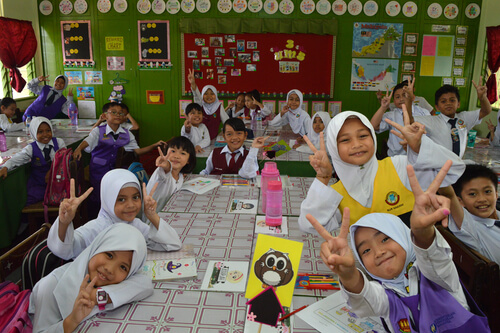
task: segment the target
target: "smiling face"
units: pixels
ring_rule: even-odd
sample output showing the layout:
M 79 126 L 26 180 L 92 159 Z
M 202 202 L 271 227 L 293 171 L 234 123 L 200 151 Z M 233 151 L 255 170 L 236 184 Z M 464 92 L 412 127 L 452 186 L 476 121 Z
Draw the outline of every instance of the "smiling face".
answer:
M 109 126 L 114 129 L 115 131 L 118 126 L 119 125 L 126 121 L 127 112 L 121 107 L 121 106 L 117 105 L 109 108 L 106 113 L 106 121 Z
M 293 110 L 299 108 L 300 104 L 300 99 L 298 95 L 294 93 L 292 93 L 288 98 L 287 103 L 288 107 Z
M 188 119 L 193 126 L 198 127 L 203 121 L 203 110 L 193 109 L 189 112 L 188 117 Z
M 65 87 L 65 81 L 61 76 L 60 78 L 56 79 L 54 83 L 54 89 L 57 90 L 63 90 Z
M 212 90 L 211 89 L 207 89 L 203 96 L 203 99 L 205 103 L 210 104 L 216 101 L 216 96 Z
M 455 93 L 451 92 L 449 92 L 441 95 L 438 100 L 438 104 L 436 105 L 436 109 L 445 115 L 451 118 L 454 118 L 457 110 L 460 106 L 460 103 Z
M 122 188 L 119 193 L 116 200 L 114 210 L 116 216 L 120 219 L 128 222 L 132 222 L 139 212 L 141 208 L 141 204 L 142 202 L 140 193 L 138 189 L 134 187 L 129 187 L 125 188 Z
M 181 148 L 173 147 L 169 147 L 166 156 L 167 158 L 170 162 L 172 166 L 172 170 L 178 172 L 188 163 L 190 155 L 189 153 L 185 151 Z
M 395 105 L 396 108 L 400 108 L 401 110 L 403 103 L 404 105 L 404 95 L 403 88 L 396 90 L 393 95 L 393 101 Z
M 132 263 L 133 251 L 110 251 L 108 252 L 102 252 L 97 254 L 91 258 L 88 264 L 88 269 L 90 277 L 90 280 L 97 276 L 97 280 L 95 286 L 99 287 L 109 285 L 120 283 L 127 277 Z
M 52 132 L 50 126 L 46 123 L 41 123 L 38 128 L 37 133 L 37 141 L 43 144 L 48 144 L 52 139 Z
M 245 106 L 250 109 L 255 109 L 256 107 L 251 96 L 245 96 Z
M 224 129 L 223 136 L 227 145 L 229 150 L 232 152 L 238 149 L 243 145 L 245 140 L 247 136 L 247 132 L 245 131 L 235 131 L 233 127 L 229 125 L 226 124 Z
M 406 251 L 396 242 L 394 240 L 383 233 L 375 229 L 367 227 L 360 227 L 356 229 L 355 238 L 356 249 L 367 271 L 376 276 L 385 279 L 392 279 L 400 275 L 405 266 L 406 258 Z
M 495 186 L 490 179 L 481 177 L 482 178 L 475 178 L 464 184 L 459 199 L 460 203 L 473 215 L 483 218 L 499 219 L 496 212 L 496 207 L 497 195 Z
M 238 109 L 240 109 L 244 107 L 245 107 L 245 96 L 243 95 L 239 95 L 236 100 L 235 103 Z
M 321 118 L 322 117 L 316 116 L 313 121 L 313 129 L 315 133 L 319 133 L 323 131 L 325 127 L 323 122 Z
M 363 124 L 359 118 L 350 118 L 345 120 L 343 125 L 337 136 L 337 144 L 339 156 L 344 162 L 355 165 L 362 165 L 368 162 L 374 155 L 375 151 L 374 142 L 369 129 Z
M 11 104 L 7 106 L 3 106 L 3 105 L 0 107 L 1 113 L 5 114 L 7 117 L 8 118 L 12 118 L 15 114 L 16 109 L 17 107 L 16 103 L 11 103 Z

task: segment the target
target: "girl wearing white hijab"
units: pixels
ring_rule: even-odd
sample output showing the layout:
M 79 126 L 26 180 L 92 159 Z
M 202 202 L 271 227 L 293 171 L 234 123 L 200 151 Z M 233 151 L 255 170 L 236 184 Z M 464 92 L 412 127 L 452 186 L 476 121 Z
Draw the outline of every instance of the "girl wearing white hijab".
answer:
M 17 167 L 31 162 L 31 169 L 28 181 L 28 196 L 26 206 L 43 200 L 47 184 L 45 180 L 46 175 L 49 171 L 56 151 L 62 148 L 66 147 L 64 140 L 52 136 L 53 130 L 50 120 L 44 117 L 35 117 L 32 121 L 29 128 L 30 134 L 35 141 L 23 148 L 22 151 L 15 154 L 6 162 L 0 170 L 0 177 L 6 178 L 7 172 Z
M 156 209 L 156 202 L 152 196 L 156 188 L 154 187 L 148 195 L 145 189 L 146 187 L 143 183 L 143 195 L 137 177 L 131 172 L 124 169 L 114 169 L 105 174 L 101 183 L 101 208 L 97 218 L 74 230 L 72 221 L 78 206 L 83 199 L 73 197 L 62 202 L 59 215 L 50 230 L 47 242 L 49 249 L 60 258 L 67 260 L 77 257 L 97 236 L 101 231 L 114 224 L 126 223 L 131 225 L 139 230 L 146 240 L 148 248 L 158 251 L 172 251 L 179 250 L 182 244 L 176 231 L 171 226 L 158 216 Z M 140 213 L 142 200 L 144 203 L 144 214 L 149 221 L 148 225 L 135 216 Z
M 303 136 L 310 133 L 307 132 L 311 127 L 311 118 L 307 112 L 302 109 L 303 99 L 303 95 L 298 89 L 294 89 L 289 91 L 287 95 L 287 103 L 276 117 L 267 124 L 270 126 L 282 126 L 288 124 L 290 124 L 292 131 L 296 134 Z
M 216 88 L 211 85 L 204 86 L 201 93 L 195 82 L 194 71 L 189 69 L 188 79 L 191 85 L 191 89 L 193 93 L 194 103 L 200 104 L 203 108 L 204 113 L 203 116 L 203 122 L 207 127 L 209 131 L 211 140 L 215 139 L 219 131 L 220 124 L 225 122 L 229 117 L 227 113 L 226 113 L 222 104 L 219 100 L 217 96 L 218 93 Z
M 329 123 L 331 119 L 329 113 L 322 111 L 318 111 L 313 115 L 310 128 L 308 131 L 307 137 L 312 144 L 317 148 L 315 149 L 320 149 L 320 132 L 326 133 L 327 128 Z M 294 148 L 300 152 L 312 154 L 312 150 L 307 145 L 303 145 L 297 144 L 300 146 Z
M 341 213 L 344 207 L 351 207 L 351 224 L 366 214 L 374 212 L 382 212 L 400 216 L 407 221 L 413 206 L 414 199 L 409 182 L 406 167 L 409 163 L 414 166 L 419 181 L 425 189 L 446 161 L 451 159 L 453 164 L 443 183 L 443 187 L 454 183 L 463 172 L 465 168 L 463 161 L 449 150 L 435 143 L 424 135 L 424 127 L 417 123 L 403 127 L 397 124 L 408 142 L 408 155 L 391 157 L 378 161 L 376 157 L 376 136 L 370 121 L 362 114 L 352 111 L 343 111 L 330 121 L 327 131 L 327 147 L 332 161 L 331 165 L 325 148 L 318 150 L 311 145 L 314 155 L 310 157 L 311 164 L 317 173 L 316 177 L 308 192 L 306 199 L 302 202 L 299 223 L 300 229 L 306 232 L 316 233 L 304 216 L 311 213 L 330 232 L 340 227 Z M 328 184 L 332 176 L 332 163 L 340 181 L 330 187 Z
M 56 269 L 49 275 L 45 277 L 36 284 L 30 298 L 29 312 L 33 322 L 33 332 L 54 332 L 73 331 L 82 322 L 105 310 L 111 310 L 128 303 L 144 299 L 153 293 L 151 279 L 140 273 L 145 261 L 147 253 L 146 243 L 143 236 L 139 230 L 125 223 L 118 223 L 110 226 L 99 234 L 95 239 L 74 261 Z M 103 289 L 108 296 L 108 302 L 98 307 L 96 300 L 97 287 Z

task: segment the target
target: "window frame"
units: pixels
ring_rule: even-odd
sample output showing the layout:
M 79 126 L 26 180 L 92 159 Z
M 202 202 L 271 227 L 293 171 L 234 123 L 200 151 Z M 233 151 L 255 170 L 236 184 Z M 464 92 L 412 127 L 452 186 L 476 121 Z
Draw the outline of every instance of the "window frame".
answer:
M 1 85 L 0 90 L 1 88 L 4 97 L 8 97 L 13 98 L 13 89 L 10 85 L 9 69 L 6 69 L 0 61 L 0 67 Z M 25 78 L 26 82 L 31 81 L 35 76 L 36 71 L 35 68 L 35 58 L 33 58 L 25 65 L 27 73 L 27 78 Z M 24 97 L 15 98 L 16 101 L 21 101 L 31 99 L 35 96 L 30 90 L 29 95 Z M 27 89 L 27 87 L 24 88 Z
M 488 64 L 488 45 L 486 41 L 485 40 L 485 45 L 484 49 L 482 66 L 481 71 L 482 74 L 483 72 L 485 77 L 488 77 L 492 75 L 492 71 L 489 69 Z M 497 96 L 499 96 L 499 98 L 495 103 L 491 104 L 492 110 L 496 111 L 500 111 L 500 69 L 496 72 L 497 82 Z M 477 106 L 480 107 L 481 106 L 480 101 L 478 98 L 477 102 Z

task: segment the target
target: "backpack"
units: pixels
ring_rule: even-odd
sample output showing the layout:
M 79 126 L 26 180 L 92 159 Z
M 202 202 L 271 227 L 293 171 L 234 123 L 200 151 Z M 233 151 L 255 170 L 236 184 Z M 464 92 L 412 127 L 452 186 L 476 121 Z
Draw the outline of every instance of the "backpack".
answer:
M 60 148 L 56 153 L 50 169 L 49 178 L 44 197 L 44 206 L 58 206 L 65 198 L 69 198 L 70 194 L 70 166 L 69 166 L 72 155 L 72 148 Z
M 0 284 L 0 332 L 9 333 L 32 333 L 32 324 L 28 314 L 29 301 L 31 293 L 30 290 L 19 291 L 19 286 L 9 281 L 7 281 Z
M 142 186 L 142 183 L 145 183 L 147 186 L 149 179 L 148 175 L 143 166 L 142 163 L 138 162 L 134 162 L 129 166 L 128 170 L 135 174 Z

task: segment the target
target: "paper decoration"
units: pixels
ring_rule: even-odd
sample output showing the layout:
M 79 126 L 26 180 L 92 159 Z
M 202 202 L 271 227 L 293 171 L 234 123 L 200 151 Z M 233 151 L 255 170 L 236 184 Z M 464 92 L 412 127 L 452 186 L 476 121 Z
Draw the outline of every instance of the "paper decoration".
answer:
M 124 49 L 124 38 L 121 36 L 105 36 L 105 48 L 107 51 L 114 50 L 123 51 Z
M 454 36 L 436 35 L 424 35 L 423 38 L 421 54 L 420 76 L 450 76 L 452 67 L 453 56 Z
M 363 12 L 364 10 L 365 15 L 370 16 L 368 17 L 373 16 L 377 13 L 378 9 L 378 5 L 375 1 L 371 0 L 368 0 L 364 5 Z
M 83 62 L 93 62 L 90 21 L 61 21 L 61 35 L 62 43 L 63 59 L 66 63 L 68 61 Z
M 209 261 L 207 268 L 200 290 L 215 291 L 240 292 L 244 292 L 248 276 L 249 262 L 227 261 Z
M 346 12 L 347 8 L 347 6 L 344 0 L 335 0 L 332 4 L 332 10 L 334 14 L 339 15 L 339 16 L 344 14 Z
M 115 0 L 113 4 L 113 7 L 115 11 L 119 13 L 123 13 L 127 10 L 128 6 L 128 4 L 127 0 Z
M 264 3 L 264 10 L 267 14 L 271 15 L 275 13 L 278 9 L 279 5 L 277 1 L 278 0 L 266 0 Z
M 146 93 L 147 100 L 147 104 L 165 104 L 164 101 L 164 91 L 162 90 L 147 90 Z
M 80 71 L 65 71 L 65 75 L 68 79 L 68 85 L 83 84 L 82 76 L 82 72 Z
M 291 316 L 285 319 L 278 322 L 276 327 L 271 326 L 260 323 L 255 321 L 255 315 L 251 314 L 249 310 L 249 304 L 246 310 L 247 316 L 245 322 L 243 333 L 257 333 L 255 332 L 264 333 L 289 333 L 294 332 L 293 328 L 294 324 L 294 316 Z M 287 307 L 283 307 L 285 314 L 280 317 L 282 318 L 292 312 L 291 308 Z
M 358 0 L 351 0 L 348 5 L 348 10 L 351 15 L 356 16 L 360 14 L 363 8 L 363 7 L 362 3 Z
M 400 4 L 396 1 L 391 1 L 389 2 L 388 2 L 385 9 L 386 9 L 387 16 L 388 15 L 393 17 L 398 15 L 399 14 L 401 9 Z
M 294 9 L 294 3 L 290 0 L 282 0 L 279 5 L 279 9 L 282 14 L 288 15 L 292 13 Z
M 111 4 L 110 0 L 98 0 L 97 5 L 97 9 L 98 7 L 99 12 L 104 13 L 105 13 L 109 12 L 111 8 Z
M 233 199 L 228 209 L 228 213 L 239 214 L 249 214 L 253 215 L 257 214 L 258 200 L 246 199 Z
M 408 17 L 412 17 L 416 15 L 418 8 L 418 7 L 415 2 L 411 1 L 407 1 L 402 7 L 402 11 L 404 16 Z
M 278 323 L 279 317 L 286 313 L 285 312 L 276 293 L 272 287 L 268 287 L 263 291 L 247 302 L 246 304 L 249 305 L 247 319 L 253 321 L 275 327 L 279 324 Z
M 299 242 L 263 234 L 258 234 L 257 239 L 249 275 L 249 278 L 245 297 L 249 299 L 255 297 L 269 286 L 273 286 L 282 305 L 289 307 L 291 303 L 302 251 L 303 243 Z
M 341 112 L 342 106 L 342 102 L 340 101 L 329 101 L 328 104 L 328 111 L 330 115 L 331 119 L 332 118 Z
M 218 10 L 222 13 L 226 13 L 230 12 L 232 8 L 232 4 L 231 0 L 219 0 L 217 4 L 217 6 Z
M 403 37 L 403 24 L 364 22 L 355 22 L 353 26 L 353 39 L 352 56 L 355 57 L 378 58 L 399 58 L 401 55 L 401 49 Z
M 169 21 L 157 20 L 153 20 L 151 21 L 138 21 L 138 30 L 139 52 L 139 61 L 170 62 L 170 48 L 169 25 Z
M 186 118 L 185 111 L 187 105 L 193 102 L 192 100 L 179 100 L 179 118 Z M 183 185 L 187 183 L 185 181 Z
M 440 17 L 442 13 L 442 6 L 438 3 L 433 3 L 428 7 L 427 12 L 428 16 L 435 19 L 436 18 Z
M 169 14 L 175 14 L 179 12 L 180 10 L 180 4 L 178 0 L 168 0 L 166 4 L 166 9 Z M 228 1 L 230 0 L 226 0 Z
M 454 4 L 449 4 L 445 6 L 444 11 L 444 16 L 449 19 L 453 19 L 457 17 L 459 12 L 458 6 Z
M 467 18 L 472 19 L 477 18 L 480 14 L 480 8 L 478 4 L 474 3 L 470 3 L 466 8 L 465 10 L 465 14 Z
M 83 14 L 87 11 L 88 7 L 86 0 L 76 0 L 74 4 L 74 9 L 77 14 Z
M 331 3 L 327 0 L 321 0 L 316 3 L 316 10 L 319 14 L 324 15 L 328 14 L 330 12 L 331 8 Z
M 405 72 L 414 72 L 416 67 L 416 62 L 414 61 L 402 61 L 402 71 Z
M 399 60 L 382 59 L 374 59 L 352 58 L 351 81 L 351 90 L 370 91 L 386 90 L 387 88 L 392 89 L 398 82 L 398 74 Z
M 193 12 L 196 6 L 194 0 L 182 0 L 181 4 L 181 8 L 183 12 L 188 13 L 189 13 Z
M 62 0 L 59 4 L 59 8 L 61 13 L 65 15 L 67 15 L 71 13 L 73 9 L 73 5 L 71 1 L 67 0 Z
M 211 6 L 211 5 L 209 0 L 198 0 L 196 4 L 197 11 L 198 10 L 200 13 L 204 13 L 208 12 Z
M 79 100 L 78 103 L 79 117 L 80 119 L 85 118 L 92 119 L 96 119 L 96 110 L 95 101 L 85 101 Z
M 43 0 L 39 5 L 39 9 L 42 14 L 47 16 L 51 14 L 53 10 L 53 6 L 51 2 L 48 0 Z
M 251 12 L 255 13 L 260 12 L 263 7 L 263 5 L 262 0 L 249 0 L 248 3 L 248 10 Z
M 76 87 L 76 91 L 75 94 L 77 98 L 77 100 L 95 100 L 95 98 L 94 87 Z
M 466 36 L 468 33 L 468 26 L 457 26 L 456 29 L 456 34 L 458 35 L 462 35 Z
M 238 13 L 241 13 L 245 11 L 247 7 L 247 3 L 246 0 L 234 0 L 233 3 L 233 10 Z
M 147 14 L 151 9 L 151 4 L 149 0 L 139 0 L 137 4 L 137 10 L 142 14 Z
M 313 13 L 315 9 L 315 4 L 313 0 L 302 0 L 302 1 L 300 4 L 300 9 L 302 13 L 307 15 Z
M 152 4 L 152 11 L 156 14 L 162 14 L 165 10 L 166 6 L 164 0 L 154 0 Z
M 432 25 L 431 30 L 433 32 L 440 32 L 447 33 L 451 31 L 451 26 L 449 25 Z
M 125 57 L 106 57 L 107 61 L 107 70 L 125 70 Z
M 102 73 L 102 71 L 86 71 L 85 74 L 85 84 L 93 84 L 91 85 L 98 84 L 103 84 Z

